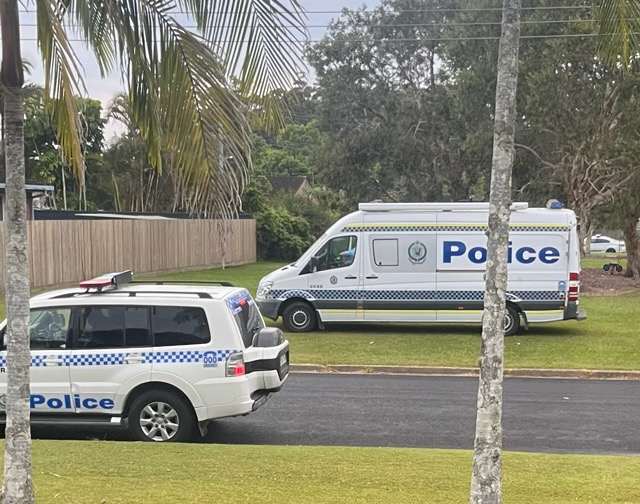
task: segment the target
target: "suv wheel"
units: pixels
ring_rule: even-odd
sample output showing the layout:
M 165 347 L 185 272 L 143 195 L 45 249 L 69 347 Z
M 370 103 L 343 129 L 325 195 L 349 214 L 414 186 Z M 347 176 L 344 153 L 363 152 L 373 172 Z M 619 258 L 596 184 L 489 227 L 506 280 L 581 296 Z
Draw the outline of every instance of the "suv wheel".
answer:
M 131 434 L 139 441 L 174 442 L 185 441 L 191 437 L 195 423 L 195 416 L 190 406 L 177 394 L 167 391 L 146 391 L 134 400 L 129 411 L 128 423 Z
M 312 306 L 305 302 L 299 301 L 290 304 L 284 309 L 282 317 L 285 328 L 290 332 L 299 333 L 312 331 L 316 328 L 317 318 L 315 310 Z

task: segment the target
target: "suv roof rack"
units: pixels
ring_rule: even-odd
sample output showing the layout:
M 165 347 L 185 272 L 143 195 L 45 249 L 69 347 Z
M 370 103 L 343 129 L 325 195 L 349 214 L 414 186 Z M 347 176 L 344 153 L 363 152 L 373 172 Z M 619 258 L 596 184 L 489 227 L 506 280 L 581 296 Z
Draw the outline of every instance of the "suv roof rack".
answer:
M 163 294 L 186 295 L 197 296 L 204 299 L 212 299 L 213 297 L 207 292 L 192 291 L 188 292 L 175 290 L 175 291 L 146 290 L 141 292 L 117 290 L 118 289 L 105 290 L 99 289 L 94 292 L 90 292 L 88 288 L 86 292 L 67 292 L 53 296 L 49 299 L 57 299 L 70 298 L 87 294 L 88 293 L 105 295 L 110 294 L 115 294 L 124 295 L 130 297 L 136 297 L 139 293 L 140 295 L 155 294 Z
M 184 285 L 186 286 L 194 284 L 199 285 L 218 285 L 228 287 L 235 287 L 232 283 L 227 281 L 199 280 L 192 281 L 188 280 L 181 281 L 181 280 L 133 280 L 129 283 L 136 284 L 141 284 L 164 285 Z

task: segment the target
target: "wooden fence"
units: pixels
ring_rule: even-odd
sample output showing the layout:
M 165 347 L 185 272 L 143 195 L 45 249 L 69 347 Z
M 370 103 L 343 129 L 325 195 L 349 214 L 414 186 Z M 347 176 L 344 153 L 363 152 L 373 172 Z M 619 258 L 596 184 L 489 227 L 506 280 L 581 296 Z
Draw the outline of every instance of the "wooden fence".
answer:
M 256 262 L 256 229 L 254 220 L 237 220 L 231 221 L 178 219 L 174 220 L 54 220 L 29 222 L 30 272 L 32 289 L 71 284 L 109 272 L 131 269 L 135 274 L 167 272 L 220 266 L 223 262 L 227 265 L 237 265 Z M 4 290 L 4 254 L 0 254 L 0 290 Z M 0 243 L 4 244 L 4 227 L 0 225 Z

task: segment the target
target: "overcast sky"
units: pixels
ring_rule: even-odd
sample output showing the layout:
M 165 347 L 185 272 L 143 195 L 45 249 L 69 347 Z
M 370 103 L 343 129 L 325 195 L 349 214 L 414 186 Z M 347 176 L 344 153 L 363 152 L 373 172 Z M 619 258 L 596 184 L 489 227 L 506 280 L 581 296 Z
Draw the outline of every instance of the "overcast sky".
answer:
M 124 89 L 122 83 L 120 73 L 116 71 L 103 80 L 100 76 L 99 69 L 92 54 L 79 42 L 71 42 L 84 68 L 84 81 L 89 97 L 100 100 L 105 108 L 113 96 Z M 358 0 L 299 0 L 307 13 L 307 22 L 311 39 L 316 40 L 322 37 L 328 24 L 331 20 L 339 17 L 339 11 L 344 7 L 357 8 L 365 4 L 369 8 L 377 4 L 379 0 L 369 0 L 365 2 Z M 23 47 L 23 57 L 33 64 L 35 68 L 27 78 L 31 81 L 40 84 L 44 83 L 40 56 L 37 50 L 36 38 L 35 17 L 32 3 L 29 9 L 32 12 L 21 12 L 21 20 Z M 108 124 L 105 130 L 105 137 L 107 141 L 122 130 L 115 124 Z M 20 10 L 24 10 L 23 3 Z

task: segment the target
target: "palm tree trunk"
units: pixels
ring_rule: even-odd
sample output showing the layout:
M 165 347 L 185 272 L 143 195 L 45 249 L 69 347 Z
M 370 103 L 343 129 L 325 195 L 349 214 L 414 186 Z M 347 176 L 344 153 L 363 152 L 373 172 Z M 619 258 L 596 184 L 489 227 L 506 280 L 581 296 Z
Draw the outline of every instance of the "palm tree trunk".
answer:
M 5 243 L 6 285 L 6 303 L 8 320 L 7 333 L 7 387 L 4 477 L 1 504 L 33 502 L 31 459 L 31 448 L 29 388 L 30 358 L 28 328 L 30 287 L 29 282 L 28 246 L 26 214 L 25 169 L 24 160 L 22 88 L 5 87 L 6 145 L 5 155 L 7 172 L 6 189 Z
M 30 294 L 28 242 L 26 214 L 23 92 L 24 78 L 20 46 L 20 26 L 17 0 L 0 0 L 0 14 L 2 43 L 2 65 L 0 76 L 4 92 L 6 188 L 5 245 L 7 332 L 7 389 L 4 461 L 4 476 L 0 504 L 29 504 L 34 502 L 31 460 L 31 446 L 29 388 L 30 359 L 28 325 L 29 321 L 29 298 Z
M 497 504 L 501 503 L 502 409 L 502 396 L 504 341 L 504 324 L 507 282 L 507 256 L 509 233 L 512 170 L 514 158 L 514 143 L 516 116 L 516 96 L 520 27 L 521 0 L 504 0 L 503 7 L 502 33 L 499 52 L 494 131 L 494 141 L 490 199 L 489 228 L 487 247 L 487 261 L 479 384 L 477 402 L 476 433 L 470 499 L 470 504 Z

